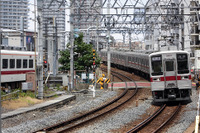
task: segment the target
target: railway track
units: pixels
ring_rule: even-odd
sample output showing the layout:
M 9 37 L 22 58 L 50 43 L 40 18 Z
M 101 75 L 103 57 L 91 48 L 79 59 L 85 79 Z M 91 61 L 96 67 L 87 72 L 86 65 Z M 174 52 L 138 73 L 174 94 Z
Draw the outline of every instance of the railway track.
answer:
M 181 107 L 180 103 L 179 105 L 174 107 L 168 106 L 165 104 L 163 105 L 149 117 L 131 129 L 126 133 L 130 133 L 143 132 L 148 132 L 155 133 L 163 129 L 165 125 L 171 121 L 176 116 L 179 111 Z
M 179 111 L 181 107 L 181 104 L 177 105 L 179 106 L 174 107 L 170 107 L 165 104 L 163 105 L 149 117 L 137 125 L 133 128 L 128 131 L 127 133 L 145 132 L 148 132 L 155 133 L 159 131 L 164 128 L 165 125 L 172 120 Z
M 104 115 L 107 114 L 116 109 L 127 102 L 132 98 L 134 97 L 134 96 L 137 92 L 137 86 L 136 88 L 133 92 L 133 89 L 132 91 L 127 89 L 127 84 L 125 89 L 124 90 L 118 97 L 111 101 L 101 106 L 83 114 L 70 119 L 70 120 L 65 121 L 61 123 L 48 127 L 47 128 L 36 131 L 37 132 L 44 131 L 49 133 L 53 132 L 60 133 L 68 132 L 72 130 L 77 127 L 80 127 L 85 124 L 88 123 L 97 118 L 99 118 Z M 116 72 L 112 72 L 113 75 L 116 76 L 123 81 L 125 80 L 121 77 L 123 76 L 124 78 L 124 75 Z M 126 78 L 133 81 L 134 82 L 131 78 L 125 76 L 125 78 Z

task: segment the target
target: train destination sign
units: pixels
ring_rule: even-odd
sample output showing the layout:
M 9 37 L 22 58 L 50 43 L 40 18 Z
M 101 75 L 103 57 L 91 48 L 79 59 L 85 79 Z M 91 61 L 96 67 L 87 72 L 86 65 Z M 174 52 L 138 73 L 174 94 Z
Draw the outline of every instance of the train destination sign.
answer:
M 152 61 L 161 61 L 161 56 L 154 56 L 153 58 L 152 56 Z
M 177 54 L 177 59 L 179 60 L 183 60 L 187 59 L 187 55 L 185 54 Z

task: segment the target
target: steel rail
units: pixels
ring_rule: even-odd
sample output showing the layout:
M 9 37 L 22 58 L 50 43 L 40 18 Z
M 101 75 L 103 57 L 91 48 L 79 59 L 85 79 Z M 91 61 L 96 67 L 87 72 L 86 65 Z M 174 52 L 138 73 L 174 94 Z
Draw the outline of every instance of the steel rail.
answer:
M 124 93 L 119 94 L 121 95 L 111 101 L 101 106 L 90 111 L 83 114 L 70 119 L 64 122 L 59 123 L 49 127 L 42 129 L 39 130 L 34 132 L 35 133 L 42 131 L 46 131 L 47 132 L 52 130 L 57 129 L 66 125 L 72 123 L 85 117 L 91 114 L 101 110 L 106 107 L 116 102 L 124 96 L 128 91 L 127 87 L 123 92 Z M 123 79 L 118 76 L 119 79 L 123 80 Z M 118 75 L 112 74 L 116 76 Z M 136 89 L 137 91 L 137 87 L 136 85 Z
M 161 125 L 159 125 L 161 126 L 157 128 L 153 133 L 157 133 L 159 131 L 170 121 L 174 118 L 174 117 L 179 111 L 181 107 L 181 104 L 179 104 L 173 114 Z
M 149 123 L 155 118 L 157 117 L 155 116 L 157 116 L 165 109 L 166 105 L 165 103 L 164 105 L 163 105 L 152 115 L 137 125 L 126 133 L 132 133 L 136 132 Z
M 159 108 L 155 113 L 146 119 L 142 122 L 140 123 L 136 126 L 127 132 L 128 133 L 135 133 L 137 132 L 147 125 L 155 118 L 165 109 L 166 105 L 165 103 L 164 105 Z M 180 110 L 181 104 L 179 104 L 173 114 L 161 125 L 153 132 L 151 133 L 155 133 L 162 129 L 171 119 L 172 121 L 172 119 L 178 112 Z
M 132 98 L 134 97 L 138 90 L 136 85 L 136 90 L 134 92 L 128 99 L 116 106 L 108 110 L 93 117 L 89 119 L 76 124 L 69 127 L 61 130 L 62 131 L 55 131 L 58 133 L 65 133 L 70 130 L 74 128 L 84 124 L 91 121 L 92 120 L 93 120 L 110 112 L 114 110 L 115 109 L 116 109 L 122 105 L 126 103 Z M 126 90 L 128 90 L 127 87 L 127 82 L 125 82 L 126 86 Z M 119 74 L 123 76 L 125 75 Z M 127 77 L 126 75 L 125 77 Z

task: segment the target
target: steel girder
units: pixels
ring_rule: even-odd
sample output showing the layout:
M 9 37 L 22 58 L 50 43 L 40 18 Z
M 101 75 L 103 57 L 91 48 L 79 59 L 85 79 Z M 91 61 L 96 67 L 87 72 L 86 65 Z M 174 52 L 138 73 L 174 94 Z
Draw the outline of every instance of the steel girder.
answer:
M 199 11 L 200 7 L 198 1 L 194 0 L 175 0 L 160 0 L 110 0 L 110 10 L 111 14 L 106 13 L 107 8 L 108 0 L 101 0 L 101 2 L 98 0 L 51 0 L 51 1 L 48 7 L 50 9 L 53 3 L 59 4 L 58 9 L 64 4 L 66 8 L 70 9 L 71 8 L 77 9 L 82 14 L 70 14 L 70 16 L 79 19 L 72 19 L 75 20 L 72 24 L 77 24 L 81 22 L 88 23 L 95 22 L 99 22 L 99 27 L 105 27 L 105 21 L 110 22 L 110 24 L 115 23 L 112 27 L 111 31 L 116 32 L 125 31 L 122 27 L 126 27 L 126 29 L 133 29 L 131 33 L 142 33 L 154 30 L 150 28 L 161 28 L 161 25 L 168 25 L 168 27 L 172 25 L 176 25 L 188 24 L 196 22 L 196 20 L 191 18 L 197 18 L 199 24 Z M 90 11 L 94 11 L 91 13 Z

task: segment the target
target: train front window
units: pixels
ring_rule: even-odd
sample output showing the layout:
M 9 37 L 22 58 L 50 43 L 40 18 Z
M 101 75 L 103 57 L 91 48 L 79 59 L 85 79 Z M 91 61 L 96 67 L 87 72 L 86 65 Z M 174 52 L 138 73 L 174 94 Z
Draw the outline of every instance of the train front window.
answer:
M 152 68 L 152 76 L 161 75 L 163 75 L 162 64 L 162 60 L 161 56 L 154 56 L 151 58 Z
M 188 58 L 187 54 L 177 54 L 177 61 L 178 67 L 177 65 L 178 69 L 178 74 L 180 74 L 189 73 L 188 66 Z
M 174 61 L 166 61 L 165 65 L 166 63 L 166 71 L 174 71 Z

